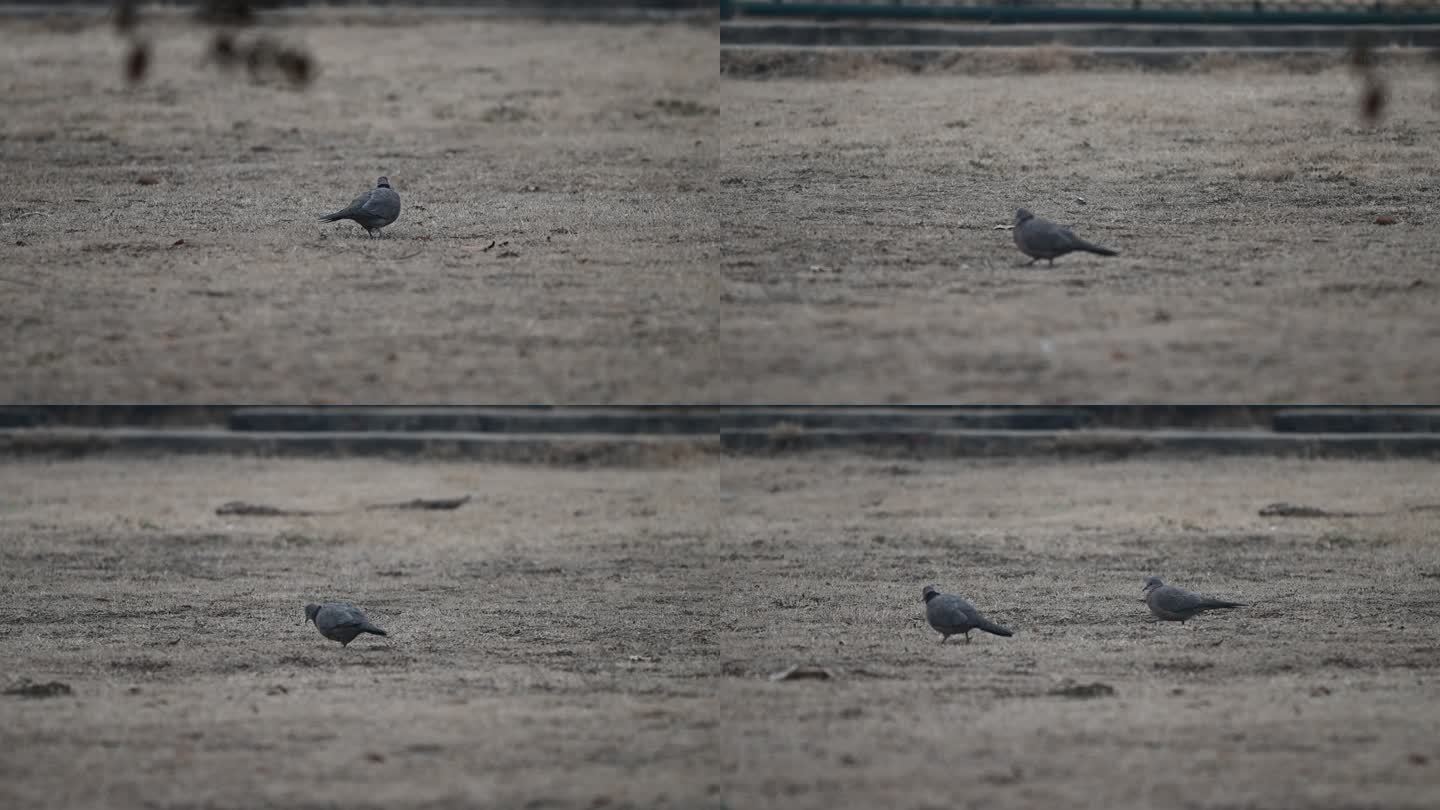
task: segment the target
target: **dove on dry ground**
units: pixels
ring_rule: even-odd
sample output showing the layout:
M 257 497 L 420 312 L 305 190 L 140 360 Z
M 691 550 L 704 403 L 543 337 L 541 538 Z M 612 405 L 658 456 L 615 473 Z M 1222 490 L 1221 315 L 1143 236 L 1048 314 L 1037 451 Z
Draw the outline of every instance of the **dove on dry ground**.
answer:
M 332 222 L 346 219 L 353 220 L 365 228 L 372 238 L 382 235 L 380 229 L 394 222 L 399 217 L 401 208 L 399 195 L 391 188 L 388 177 L 382 176 L 378 178 L 376 187 L 360 195 L 346 208 L 319 218 L 320 222 Z
M 1146 602 L 1152 614 L 1159 620 L 1184 622 L 1203 612 L 1211 610 L 1245 607 L 1244 603 L 1234 602 L 1206 597 L 1171 585 L 1167 585 L 1158 577 L 1153 576 L 1146 579 L 1144 590 Z
M 1069 229 L 1048 220 L 1036 217 L 1026 209 L 1017 209 L 1013 235 L 1014 241 L 1020 251 L 1031 258 L 1031 264 L 1040 259 L 1045 259 L 1053 266 L 1054 258 L 1076 251 L 1083 251 L 1105 256 L 1118 256 L 1116 251 L 1096 245 L 1078 237 Z
M 307 620 L 313 622 L 323 637 L 342 643 L 344 647 L 362 633 L 369 633 L 382 636 L 388 635 L 384 630 L 374 625 L 360 609 L 348 603 L 335 603 L 315 604 L 306 604 L 305 609 Z
M 933 586 L 926 585 L 922 593 L 922 598 L 926 605 L 926 618 L 931 627 L 942 634 L 941 644 L 945 643 L 951 635 L 963 634 L 968 644 L 970 641 L 969 631 L 977 629 L 1000 636 L 1008 637 L 1013 635 L 1011 631 L 990 621 L 980 614 L 973 605 L 958 595 L 942 593 Z

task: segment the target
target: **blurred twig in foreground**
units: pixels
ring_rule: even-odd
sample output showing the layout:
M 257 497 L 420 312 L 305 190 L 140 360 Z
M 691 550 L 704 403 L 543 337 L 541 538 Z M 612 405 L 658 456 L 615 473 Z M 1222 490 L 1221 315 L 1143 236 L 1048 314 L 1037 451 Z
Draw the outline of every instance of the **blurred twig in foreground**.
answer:
M 198 24 L 217 28 L 209 53 L 210 60 L 225 70 L 244 65 L 253 80 L 262 81 L 272 75 L 283 76 L 292 87 L 307 87 L 315 72 L 313 56 L 304 49 L 282 43 L 269 36 L 240 37 L 236 29 L 253 24 L 256 18 L 256 9 L 275 7 L 276 0 L 207 0 L 199 4 L 194 18 Z M 130 83 L 142 81 L 147 75 L 151 61 L 152 43 L 143 35 L 138 0 L 116 0 L 111 17 L 118 33 L 131 41 L 122 70 Z

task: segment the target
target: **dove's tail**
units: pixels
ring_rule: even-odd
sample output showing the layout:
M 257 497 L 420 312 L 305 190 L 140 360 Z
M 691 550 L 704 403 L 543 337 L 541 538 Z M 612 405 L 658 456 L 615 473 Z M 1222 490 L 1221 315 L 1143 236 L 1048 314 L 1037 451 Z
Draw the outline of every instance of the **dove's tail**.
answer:
M 976 625 L 977 629 L 999 636 L 1005 637 L 1009 637 L 1013 635 L 1012 631 L 987 620 L 983 620 Z
M 381 636 L 388 636 L 388 633 L 382 629 L 368 622 L 361 625 L 359 629 L 361 632 L 373 634 Z
M 318 222 L 334 222 L 348 217 L 350 213 L 350 209 L 345 209 L 318 218 Z
M 1244 603 L 1240 603 L 1221 600 L 1210 599 L 1205 601 L 1199 606 L 1202 610 L 1221 609 L 1228 609 L 1248 606 Z
M 1076 244 L 1076 249 L 1104 256 L 1114 256 L 1118 255 L 1117 251 L 1081 240 Z

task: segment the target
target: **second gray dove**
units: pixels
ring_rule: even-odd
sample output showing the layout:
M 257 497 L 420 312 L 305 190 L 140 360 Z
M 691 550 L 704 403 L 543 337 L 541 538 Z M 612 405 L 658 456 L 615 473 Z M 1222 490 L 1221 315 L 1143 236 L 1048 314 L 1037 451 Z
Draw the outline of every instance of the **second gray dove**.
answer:
M 387 637 L 386 631 L 374 625 L 360 609 L 348 603 L 335 603 L 315 604 L 311 603 L 305 606 L 307 620 L 313 622 L 323 637 L 339 642 L 345 647 L 363 632 Z
M 971 603 L 957 595 L 942 593 L 933 586 L 926 585 L 922 593 L 922 598 L 926 605 L 926 618 L 931 627 L 942 634 L 941 644 L 945 643 L 951 635 L 963 634 L 968 644 L 970 641 L 969 631 L 977 629 L 1006 638 L 1013 635 L 1011 631 L 986 619 Z
M 1234 602 L 1206 597 L 1175 586 L 1167 585 L 1158 577 L 1153 576 L 1146 579 L 1144 590 L 1146 602 L 1152 614 L 1159 620 L 1184 622 L 1203 612 L 1211 610 L 1245 607 L 1244 603 Z
M 1051 221 L 1034 216 L 1029 210 L 1022 208 L 1017 210 L 1013 233 L 1014 242 L 1020 251 L 1031 258 L 1031 264 L 1040 259 L 1046 259 L 1052 266 L 1054 258 L 1073 252 L 1082 251 L 1105 256 L 1118 256 L 1116 251 L 1089 242 L 1076 236 L 1071 230 Z
M 392 223 L 398 219 L 401 209 L 400 197 L 391 187 L 388 177 L 382 176 L 378 178 L 376 187 L 360 195 L 346 208 L 319 218 L 320 222 L 332 222 L 347 219 L 352 220 L 363 226 L 372 238 L 379 236 L 382 228 Z

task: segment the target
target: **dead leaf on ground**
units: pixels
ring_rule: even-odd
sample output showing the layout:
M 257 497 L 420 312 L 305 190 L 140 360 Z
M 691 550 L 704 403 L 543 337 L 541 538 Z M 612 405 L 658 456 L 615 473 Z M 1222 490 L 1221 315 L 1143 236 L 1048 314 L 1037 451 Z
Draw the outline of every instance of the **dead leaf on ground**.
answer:
M 795 665 L 771 674 L 768 678 L 772 681 L 812 680 L 829 680 L 835 677 L 828 668 L 816 666 Z
M 1330 511 L 1314 507 L 1283 502 L 1276 502 L 1259 509 L 1258 515 L 1264 517 L 1326 518 L 1374 517 L 1384 513 L 1374 512 L 1367 513 L 1344 511 Z
M 1116 692 L 1115 688 L 1102 682 L 1094 682 L 1086 684 L 1079 683 L 1066 679 L 1056 688 L 1051 691 L 1050 695 L 1079 699 L 1088 699 L 1114 696 Z
M 5 690 L 4 694 L 30 698 L 44 698 L 57 697 L 71 694 L 73 690 L 68 684 L 57 681 L 38 683 L 32 682 L 27 679 L 23 679 L 18 683 Z
M 364 507 L 368 510 L 390 509 L 399 510 L 453 510 L 458 508 L 471 500 L 471 495 L 461 497 L 436 499 L 430 499 L 418 498 L 403 502 L 376 504 Z

